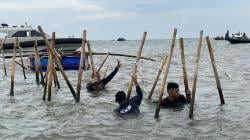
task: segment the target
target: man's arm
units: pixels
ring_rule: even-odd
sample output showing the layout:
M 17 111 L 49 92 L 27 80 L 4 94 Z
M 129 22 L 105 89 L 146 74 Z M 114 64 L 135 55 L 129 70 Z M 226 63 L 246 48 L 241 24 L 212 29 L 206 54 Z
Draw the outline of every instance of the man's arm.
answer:
M 118 72 L 119 68 L 121 65 L 119 59 L 117 65 L 115 68 L 115 70 L 110 73 L 106 78 L 102 79 L 103 84 L 105 85 L 112 80 L 112 79 L 116 74 Z
M 137 81 L 137 76 L 136 75 L 132 75 L 132 79 L 136 87 L 136 91 L 137 95 L 135 97 L 131 98 L 131 101 L 138 105 L 140 105 L 143 97 L 143 93 Z

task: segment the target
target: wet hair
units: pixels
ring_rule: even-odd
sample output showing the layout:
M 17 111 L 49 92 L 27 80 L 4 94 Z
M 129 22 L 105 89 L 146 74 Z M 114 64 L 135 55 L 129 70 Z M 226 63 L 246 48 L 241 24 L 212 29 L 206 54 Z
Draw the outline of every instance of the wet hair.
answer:
M 178 84 L 173 82 L 169 82 L 167 86 L 167 89 L 174 89 L 179 88 L 179 85 Z
M 91 83 L 90 81 L 89 83 L 87 83 L 86 87 L 88 91 L 93 91 L 94 90 L 93 85 L 92 81 Z
M 115 100 L 115 101 L 119 103 L 123 102 L 126 98 L 126 95 L 124 91 L 119 91 L 116 93 Z

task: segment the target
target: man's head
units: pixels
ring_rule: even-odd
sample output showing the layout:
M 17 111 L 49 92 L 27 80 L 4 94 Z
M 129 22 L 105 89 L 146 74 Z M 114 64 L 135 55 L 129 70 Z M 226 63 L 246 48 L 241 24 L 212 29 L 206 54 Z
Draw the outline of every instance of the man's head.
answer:
M 126 97 L 126 95 L 124 91 L 119 91 L 116 93 L 115 100 L 116 102 L 121 103 L 124 101 L 125 101 Z
M 169 82 L 167 86 L 167 91 L 169 95 L 169 97 L 173 98 L 174 99 L 178 97 L 179 95 L 179 85 L 178 84 L 173 82 Z

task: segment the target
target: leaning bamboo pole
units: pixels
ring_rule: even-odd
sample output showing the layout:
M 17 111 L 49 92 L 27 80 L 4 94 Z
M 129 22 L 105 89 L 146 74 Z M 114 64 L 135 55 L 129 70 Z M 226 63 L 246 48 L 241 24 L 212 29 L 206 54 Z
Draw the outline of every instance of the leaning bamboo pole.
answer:
M 53 58 L 54 58 L 57 65 L 62 74 L 62 75 L 68 86 L 75 100 L 76 98 L 76 94 L 73 87 L 72 86 L 65 72 L 64 71 L 59 59 L 57 55 L 56 57 L 54 50 L 53 49 L 49 47 L 49 45 L 50 47 L 49 42 L 44 32 L 41 27 L 42 26 L 38 26 L 38 29 L 40 32 L 45 41 L 45 43 L 50 53 L 52 53 Z
M 141 43 L 138 53 L 137 52 L 136 63 L 135 63 L 133 68 L 132 75 L 133 75 L 137 73 L 137 70 L 140 58 L 142 53 L 142 49 L 143 49 L 146 38 L 147 32 L 144 32 L 143 35 L 141 42 Z M 128 88 L 127 96 L 127 100 L 131 99 L 130 98 L 131 93 L 133 85 L 133 81 L 132 77 L 131 77 Z
M 87 45 L 90 59 L 92 72 L 92 78 L 95 78 L 96 76 L 96 71 L 94 62 L 92 50 L 90 45 L 89 41 L 87 41 Z
M 170 49 L 169 54 L 169 58 L 167 60 L 166 64 L 166 68 L 164 72 L 164 75 L 161 86 L 160 93 L 158 101 L 157 108 L 156 107 L 154 118 L 158 119 L 159 118 L 159 114 L 162 101 L 162 99 L 164 92 L 167 78 L 169 71 L 171 60 L 172 57 L 175 44 L 176 37 L 177 31 L 177 29 L 175 28 L 173 33 L 171 46 Z
M 108 71 L 108 66 L 107 66 L 103 73 L 104 73 L 103 76 L 104 79 L 106 77 L 107 69 Z
M 108 57 L 110 54 L 110 52 L 108 52 L 106 56 L 99 67 L 97 71 L 98 72 L 99 72 L 106 61 Z
M 188 73 L 186 67 L 185 60 L 184 49 L 184 45 L 183 38 L 180 38 L 180 48 L 181 60 L 183 72 L 183 77 L 184 81 L 185 91 L 187 99 L 188 104 L 190 101 L 190 96 L 192 95 L 186 94 L 189 92 L 188 79 Z
M 217 70 L 215 58 L 214 56 L 212 46 L 209 38 L 207 35 L 206 39 L 207 43 L 210 56 L 211 62 L 213 69 L 214 74 L 216 82 L 219 95 L 221 103 L 221 105 L 225 104 L 224 98 L 223 95 L 221 86 L 220 81 Z
M 148 96 L 148 99 L 152 99 L 151 98 L 154 92 L 156 86 L 159 79 L 164 66 L 165 65 L 167 61 L 168 56 L 167 53 L 161 65 L 160 69 L 159 69 L 155 80 L 152 87 L 150 92 Z
M 23 73 L 24 79 L 27 79 L 25 72 L 24 63 L 23 64 L 22 53 L 22 46 L 21 48 L 20 43 L 18 39 L 18 46 L 20 58 L 22 67 L 22 71 Z
M 14 84 L 15 70 L 15 64 L 16 54 L 16 50 L 18 46 L 18 38 L 15 38 L 15 40 L 13 50 L 13 55 L 11 69 L 11 80 L 10 95 L 13 96 L 14 96 Z
M 1 50 L 3 62 L 3 68 L 5 76 L 7 76 L 7 73 L 5 61 L 4 48 L 4 43 L 6 39 L 6 36 L 4 41 L 1 40 Z
M 87 32 L 85 29 L 83 32 L 82 42 L 81 51 L 81 55 L 79 69 L 78 77 L 77 86 L 76 102 L 79 102 L 80 100 L 80 96 L 81 86 L 82 76 L 84 71 L 83 71 L 85 63 L 85 58 L 86 60 L 85 56 L 85 52 L 86 40 L 86 36 Z
M 200 56 L 201 52 L 202 42 L 203 31 L 200 31 L 199 41 L 196 54 L 195 70 L 193 82 L 192 91 L 192 95 L 190 108 L 189 113 L 189 118 L 193 118 L 193 111 L 195 99 L 196 87 L 197 80 L 199 67 Z

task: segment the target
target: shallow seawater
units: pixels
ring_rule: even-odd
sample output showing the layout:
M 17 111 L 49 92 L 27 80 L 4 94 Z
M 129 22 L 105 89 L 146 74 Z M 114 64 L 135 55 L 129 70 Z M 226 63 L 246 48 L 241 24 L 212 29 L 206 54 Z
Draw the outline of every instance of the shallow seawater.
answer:
M 109 66 L 107 74 L 113 70 L 117 62 L 116 59 L 121 59 L 122 67 L 112 81 L 107 85 L 106 90 L 96 95 L 87 92 L 85 86 L 90 79 L 91 71 L 84 71 L 84 79 L 82 82 L 81 99 L 79 103 L 75 103 L 68 87 L 59 71 L 58 73 L 62 89 L 52 88 L 52 102 L 42 100 L 43 92 L 43 87 L 35 85 L 35 74 L 30 71 L 26 71 L 27 79 L 24 80 L 20 66 L 16 65 L 14 97 L 9 96 L 10 88 L 10 69 L 11 59 L 6 59 L 8 76 L 3 78 L 3 70 L 2 59 L 0 59 L 0 104 L 1 108 L 0 113 L 0 139 L 94 139 L 173 139 L 177 140 L 210 139 L 250 139 L 250 118 L 249 114 L 250 110 L 250 97 L 249 93 L 250 87 L 250 44 L 244 44 L 232 45 L 225 41 L 212 41 L 215 57 L 217 63 L 220 80 L 226 104 L 221 106 L 221 105 L 206 43 L 203 39 L 203 43 L 199 69 L 193 119 L 188 119 L 189 109 L 189 104 L 180 109 L 161 109 L 159 121 L 154 119 L 154 114 L 156 106 L 152 101 L 157 100 L 159 93 L 163 75 L 161 77 L 158 83 L 151 101 L 147 100 L 147 97 L 165 54 L 169 51 L 171 40 L 146 40 L 142 55 L 156 59 L 156 61 L 141 60 L 138 69 L 138 80 L 140 85 L 144 92 L 144 97 L 140 107 L 141 113 L 139 116 L 119 116 L 112 111 L 118 106 L 114 100 L 115 93 L 119 90 L 127 91 L 128 84 L 130 80 L 130 75 L 136 58 L 132 58 L 113 56 L 109 57 L 104 67 Z M 141 41 L 127 41 L 123 42 L 109 41 L 92 41 L 93 52 L 106 52 L 128 54 L 136 55 Z M 177 39 L 167 81 L 171 81 L 179 83 L 181 93 L 184 94 L 184 89 L 182 68 L 180 60 L 179 41 Z M 189 79 L 189 88 L 192 89 L 195 64 L 196 49 L 199 41 L 195 39 L 184 39 L 186 61 Z M 67 71 L 66 73 L 76 91 L 77 76 L 79 71 Z M 95 55 L 94 59 L 97 68 L 105 56 Z M 135 90 L 134 88 L 131 96 L 135 95 Z

